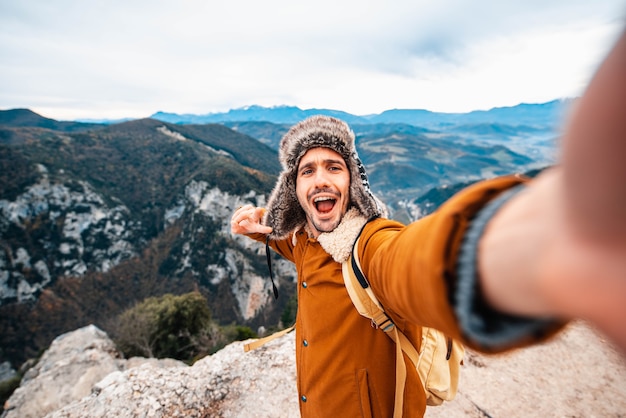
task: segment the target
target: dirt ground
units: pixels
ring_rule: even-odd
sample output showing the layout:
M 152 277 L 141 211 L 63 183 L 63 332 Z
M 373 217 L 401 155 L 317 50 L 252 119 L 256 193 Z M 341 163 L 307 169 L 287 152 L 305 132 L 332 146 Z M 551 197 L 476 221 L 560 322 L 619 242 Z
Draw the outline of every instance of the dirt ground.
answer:
M 507 418 L 512 417 L 626 417 L 626 361 L 603 336 L 585 323 L 577 322 L 568 326 L 566 330 L 554 339 L 544 344 L 498 356 L 486 356 L 467 351 L 461 373 L 458 394 L 454 401 L 438 407 L 429 407 L 426 414 L 428 418 L 471 417 Z

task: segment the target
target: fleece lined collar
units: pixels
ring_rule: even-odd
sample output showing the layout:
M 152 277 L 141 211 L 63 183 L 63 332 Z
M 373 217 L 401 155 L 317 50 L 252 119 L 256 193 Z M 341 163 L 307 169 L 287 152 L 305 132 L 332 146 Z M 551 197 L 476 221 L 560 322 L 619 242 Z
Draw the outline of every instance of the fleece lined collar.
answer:
M 351 208 L 344 216 L 337 228 L 330 232 L 326 232 L 322 233 L 318 236 L 317 240 L 325 251 L 333 257 L 334 261 L 341 263 L 348 259 L 353 247 L 354 243 L 363 227 L 368 221 L 356 208 Z

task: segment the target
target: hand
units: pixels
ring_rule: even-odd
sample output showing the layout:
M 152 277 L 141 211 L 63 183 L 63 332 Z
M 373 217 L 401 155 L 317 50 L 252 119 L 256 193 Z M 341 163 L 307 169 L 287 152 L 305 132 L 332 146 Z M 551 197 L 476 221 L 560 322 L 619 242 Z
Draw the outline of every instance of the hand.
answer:
M 626 163 L 626 120 L 623 116 L 626 103 L 626 30 L 599 69 L 569 117 L 562 140 L 562 160 L 557 168 L 544 172 L 531 182 L 526 189 L 504 205 L 491 219 L 479 244 L 479 267 L 484 295 L 494 307 L 509 313 L 585 319 L 590 321 L 613 340 L 626 355 L 626 246 Z
M 483 293 L 487 301 L 495 308 L 504 312 L 525 316 L 539 316 L 566 319 L 580 318 L 591 322 L 613 340 L 626 356 L 626 330 L 623 320 L 626 316 L 626 236 L 612 236 L 604 237 L 597 234 L 589 235 L 572 214 L 572 204 L 567 200 L 564 191 L 563 169 L 558 167 L 546 171 L 529 183 L 526 188 L 503 206 L 489 222 L 479 244 L 479 268 Z
M 231 219 L 231 232 L 234 234 L 248 234 L 255 233 L 268 234 L 272 232 L 273 228 L 261 224 L 262 218 L 266 210 L 265 208 L 255 207 L 251 205 L 245 205 L 236 210 Z

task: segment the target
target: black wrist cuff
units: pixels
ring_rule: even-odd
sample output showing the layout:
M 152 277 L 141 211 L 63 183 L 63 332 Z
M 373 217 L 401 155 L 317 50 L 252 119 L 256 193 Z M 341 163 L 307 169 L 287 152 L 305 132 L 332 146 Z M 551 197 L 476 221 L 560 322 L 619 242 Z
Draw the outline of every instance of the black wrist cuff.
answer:
M 477 269 L 478 244 L 488 223 L 494 215 L 501 207 L 518 193 L 524 189 L 525 185 L 518 185 L 504 192 L 488 203 L 474 218 L 465 234 L 461 247 L 457 267 L 458 281 L 454 297 L 455 305 L 455 312 L 462 332 L 465 338 L 488 351 L 499 350 L 515 346 L 533 336 L 539 338 L 549 330 L 554 329 L 555 319 L 526 317 L 510 315 L 492 308 L 484 298 Z

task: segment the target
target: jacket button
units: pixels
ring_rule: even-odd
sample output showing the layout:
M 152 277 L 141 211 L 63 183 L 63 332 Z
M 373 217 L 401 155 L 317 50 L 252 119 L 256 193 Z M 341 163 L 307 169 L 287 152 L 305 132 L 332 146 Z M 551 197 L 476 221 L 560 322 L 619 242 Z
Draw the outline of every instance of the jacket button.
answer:
M 307 339 L 303 340 L 303 345 L 304 347 L 308 347 L 308 345 L 309 345 L 307 340 L 305 340 Z
M 303 282 L 302 285 L 303 288 L 307 288 L 307 286 L 308 286 L 306 282 Z
M 307 402 L 307 397 L 304 395 L 301 396 L 301 401 L 303 402 Z

